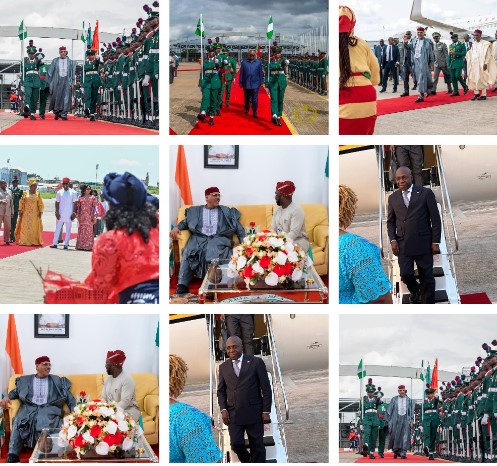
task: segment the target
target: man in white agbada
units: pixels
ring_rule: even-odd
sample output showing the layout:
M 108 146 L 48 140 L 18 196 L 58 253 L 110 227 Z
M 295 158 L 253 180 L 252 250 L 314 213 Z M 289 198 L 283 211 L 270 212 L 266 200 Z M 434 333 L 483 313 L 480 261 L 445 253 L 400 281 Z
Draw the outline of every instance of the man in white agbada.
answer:
M 66 233 L 64 243 L 64 249 L 68 249 L 71 232 L 72 221 L 76 218 L 76 212 L 77 192 L 70 188 L 69 187 L 70 178 L 64 177 L 62 181 L 63 188 L 57 191 L 55 205 L 56 229 L 54 234 L 53 243 L 50 247 L 56 249 L 63 225 L 65 224 Z
M 292 197 L 296 188 L 292 181 L 284 181 L 282 182 L 277 182 L 275 194 L 275 199 L 277 207 L 274 211 L 270 229 L 275 231 L 279 234 L 283 232 L 295 243 L 301 246 L 304 252 L 308 253 L 309 243 L 305 228 L 305 218 L 303 210 L 299 206 L 292 202 Z
M 493 48 L 490 42 L 481 39 L 482 31 L 477 28 L 473 34 L 475 39 L 471 48 L 466 54 L 466 58 L 468 69 L 468 85 L 469 89 L 474 90 L 474 95 L 471 101 L 480 100 L 486 100 L 486 91 L 488 87 L 494 83 L 497 71 L 496 63 L 493 54 Z
M 141 413 L 136 402 L 135 383 L 131 376 L 125 373 L 122 367 L 126 357 L 124 352 L 120 350 L 108 351 L 105 366 L 107 373 L 110 376 L 106 378 L 101 396 L 102 400 L 108 403 L 112 401 L 116 402 L 118 407 L 131 416 L 137 423 Z

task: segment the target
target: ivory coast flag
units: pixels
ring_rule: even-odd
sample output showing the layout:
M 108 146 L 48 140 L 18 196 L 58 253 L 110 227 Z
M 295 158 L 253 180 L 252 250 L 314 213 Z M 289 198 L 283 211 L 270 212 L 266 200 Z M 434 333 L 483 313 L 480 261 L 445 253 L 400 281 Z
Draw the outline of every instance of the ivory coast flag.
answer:
M 16 326 L 14 314 L 9 314 L 6 337 L 5 350 L 5 354 L 2 363 L 2 367 L 0 375 L 1 390 L 3 395 L 7 394 L 8 384 L 11 375 L 16 374 L 23 374 L 23 369 Z

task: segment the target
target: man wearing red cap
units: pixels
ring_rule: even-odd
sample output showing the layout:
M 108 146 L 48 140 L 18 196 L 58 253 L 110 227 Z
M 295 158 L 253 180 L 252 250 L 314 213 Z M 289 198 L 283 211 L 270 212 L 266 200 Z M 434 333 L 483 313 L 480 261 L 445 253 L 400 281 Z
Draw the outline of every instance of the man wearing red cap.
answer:
M 474 95 L 471 101 L 482 100 L 486 100 L 486 89 L 494 83 L 497 72 L 497 69 L 493 54 L 493 44 L 481 38 L 482 34 L 482 30 L 476 29 L 473 34 L 474 38 L 473 46 L 467 53 L 466 57 L 468 72 L 468 85 L 469 89 L 474 90 Z
M 64 242 L 64 249 L 67 250 L 68 248 L 71 232 L 72 221 L 76 218 L 75 210 L 76 212 L 77 194 L 75 190 L 69 188 L 70 179 L 66 177 L 62 181 L 62 189 L 57 191 L 55 204 L 56 228 L 51 248 L 57 249 L 58 242 L 62 229 L 63 224 L 65 224 L 66 234 Z
M 67 120 L 67 113 L 70 111 L 72 103 L 72 92 L 75 75 L 75 62 L 67 57 L 67 50 L 65 46 L 59 47 L 59 57 L 53 59 L 49 68 L 47 75 L 51 98 L 49 110 L 54 112 L 56 121 L 60 116 L 63 120 Z
M 75 409 L 76 401 L 70 391 L 71 383 L 67 378 L 50 374 L 51 368 L 51 363 L 48 356 L 40 356 L 35 360 L 36 374 L 17 377 L 15 388 L 5 398 L 0 401 L 0 409 L 7 409 L 12 400 L 18 400 L 22 403 L 13 421 L 13 425 L 9 444 L 8 463 L 20 462 L 19 458 L 23 445 L 26 444 L 33 449 L 43 428 L 59 428 L 62 423 L 63 407 L 67 404 L 71 412 Z
M 189 230 L 191 235 L 182 253 L 182 257 L 178 279 L 176 294 L 185 294 L 189 292 L 188 286 L 194 274 L 199 278 L 203 278 L 211 261 L 221 259 L 227 259 L 231 257 L 233 244 L 232 237 L 236 234 L 241 243 L 245 236 L 245 231 L 239 221 L 241 214 L 237 209 L 220 205 L 220 193 L 218 187 L 210 187 L 205 190 L 206 205 L 202 206 L 192 206 L 185 210 L 185 219 L 172 229 L 170 236 L 175 241 L 181 234 L 181 230 Z
M 389 449 L 393 450 L 395 459 L 399 456 L 404 459 L 409 448 L 410 436 L 410 430 L 414 417 L 415 401 L 410 399 L 407 395 L 407 391 L 405 385 L 398 385 L 398 391 L 399 395 L 392 398 L 386 411 L 386 418 L 390 434 L 389 441 Z
M 412 49 L 412 56 L 413 70 L 416 77 L 418 88 L 419 98 L 414 102 L 423 102 L 425 97 L 430 93 L 433 86 L 431 74 L 433 67 L 434 59 L 433 48 L 430 40 L 425 37 L 425 28 L 421 26 L 417 28 L 417 38 L 413 40 Z
M 295 243 L 300 245 L 306 253 L 309 248 L 309 242 L 305 228 L 305 216 L 303 210 L 296 204 L 292 202 L 292 197 L 296 188 L 292 181 L 277 182 L 275 194 L 275 199 L 277 206 L 273 214 L 273 218 L 271 224 L 270 229 L 280 233 L 284 232 Z
M 136 401 L 135 383 L 131 376 L 130 376 L 123 371 L 123 364 L 126 359 L 125 353 L 122 350 L 108 351 L 105 366 L 108 376 L 105 381 L 101 396 L 101 399 L 107 402 L 113 401 L 126 413 L 132 416 L 136 422 L 140 418 L 141 414 Z

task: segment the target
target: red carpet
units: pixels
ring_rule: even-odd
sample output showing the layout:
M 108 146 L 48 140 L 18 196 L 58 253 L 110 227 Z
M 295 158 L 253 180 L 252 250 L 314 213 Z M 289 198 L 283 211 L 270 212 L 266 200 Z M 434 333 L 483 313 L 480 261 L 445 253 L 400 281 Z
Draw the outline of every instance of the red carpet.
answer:
M 461 90 L 459 91 L 461 95 L 458 97 L 450 97 L 444 89 L 442 92 L 437 92 L 436 96 L 430 96 L 421 103 L 414 103 L 418 96 L 418 95 L 413 92 L 410 96 L 401 98 L 400 96 L 392 98 L 377 101 L 377 116 L 383 115 L 431 107 L 456 103 L 470 100 L 475 94 L 470 90 L 465 96 Z M 496 93 L 487 90 L 487 99 L 496 96 Z M 484 106 L 486 102 L 475 101 L 473 105 L 479 105 Z
M 177 133 L 171 128 L 169 128 L 169 134 L 172 135 L 177 135 Z
M 40 248 L 40 246 L 21 246 L 16 244 L 12 244 L 9 246 L 4 245 L 3 240 L 0 244 L 0 259 L 2 259 L 16 255 L 20 254 Z M 42 234 L 44 244 L 43 248 L 52 245 L 54 232 L 44 231 Z M 77 237 L 76 233 L 71 233 L 71 240 Z M 59 248 L 62 248 L 62 245 L 59 245 Z M 3 237 L 3 230 L 2 232 L 2 239 Z M 65 238 L 65 232 L 63 236 Z
M 484 293 L 479 293 L 462 295 L 460 296 L 461 300 L 461 304 L 492 304 L 487 294 L 483 292 Z
M 393 459 L 393 453 L 385 452 L 384 454 L 385 458 L 379 458 L 377 453 L 375 453 L 376 459 L 372 459 L 360 457 L 354 462 L 365 463 L 379 463 L 377 462 L 386 463 L 395 463 L 399 464 L 412 463 L 447 463 L 447 461 L 441 459 L 429 460 L 428 457 L 415 455 L 408 453 L 406 459 L 399 459 L 401 458 Z M 354 455 L 359 456 L 355 452 Z
M 189 134 L 192 135 L 203 135 L 207 134 L 220 135 L 288 135 L 292 134 L 283 118 L 281 118 L 282 126 L 276 126 L 272 124 L 271 119 L 270 100 L 264 88 L 260 88 L 258 99 L 258 119 L 253 118 L 251 110 L 246 116 L 244 113 L 244 98 L 243 89 L 237 83 L 231 87 L 230 107 L 226 109 L 223 104 L 220 117 L 215 117 L 215 126 L 209 126 L 207 117 L 206 123 L 198 122 L 192 129 Z M 201 97 L 199 92 L 198 97 Z
M 33 121 L 24 118 L 12 126 L 2 131 L 1 134 L 10 135 L 159 135 L 158 131 L 120 124 L 101 121 L 90 122 L 89 119 L 76 117 L 69 115 L 67 121 L 59 120 L 55 122 L 53 114 L 46 114 L 45 120 L 40 120 L 37 115 L 37 120 Z

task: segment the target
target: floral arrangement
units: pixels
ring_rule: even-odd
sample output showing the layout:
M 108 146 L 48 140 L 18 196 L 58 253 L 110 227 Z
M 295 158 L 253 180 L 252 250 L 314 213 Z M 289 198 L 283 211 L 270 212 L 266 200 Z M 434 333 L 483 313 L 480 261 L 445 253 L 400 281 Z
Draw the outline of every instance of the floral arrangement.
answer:
M 300 280 L 303 276 L 311 262 L 305 251 L 283 233 L 279 234 L 271 230 L 263 230 L 257 233 L 247 235 L 239 246 L 235 247 L 228 268 L 227 275 L 231 278 L 240 276 L 248 289 L 262 279 L 269 286 L 276 286 L 280 283 L 294 282 Z
M 100 400 L 95 400 L 89 403 L 76 405 L 74 411 L 65 417 L 59 434 L 58 443 L 59 447 L 71 446 L 79 458 L 93 448 L 98 455 L 106 455 L 121 450 L 126 451 L 131 449 L 134 444 L 134 437 L 141 434 L 141 430 L 132 417 L 122 411 L 115 402 L 106 403 Z

